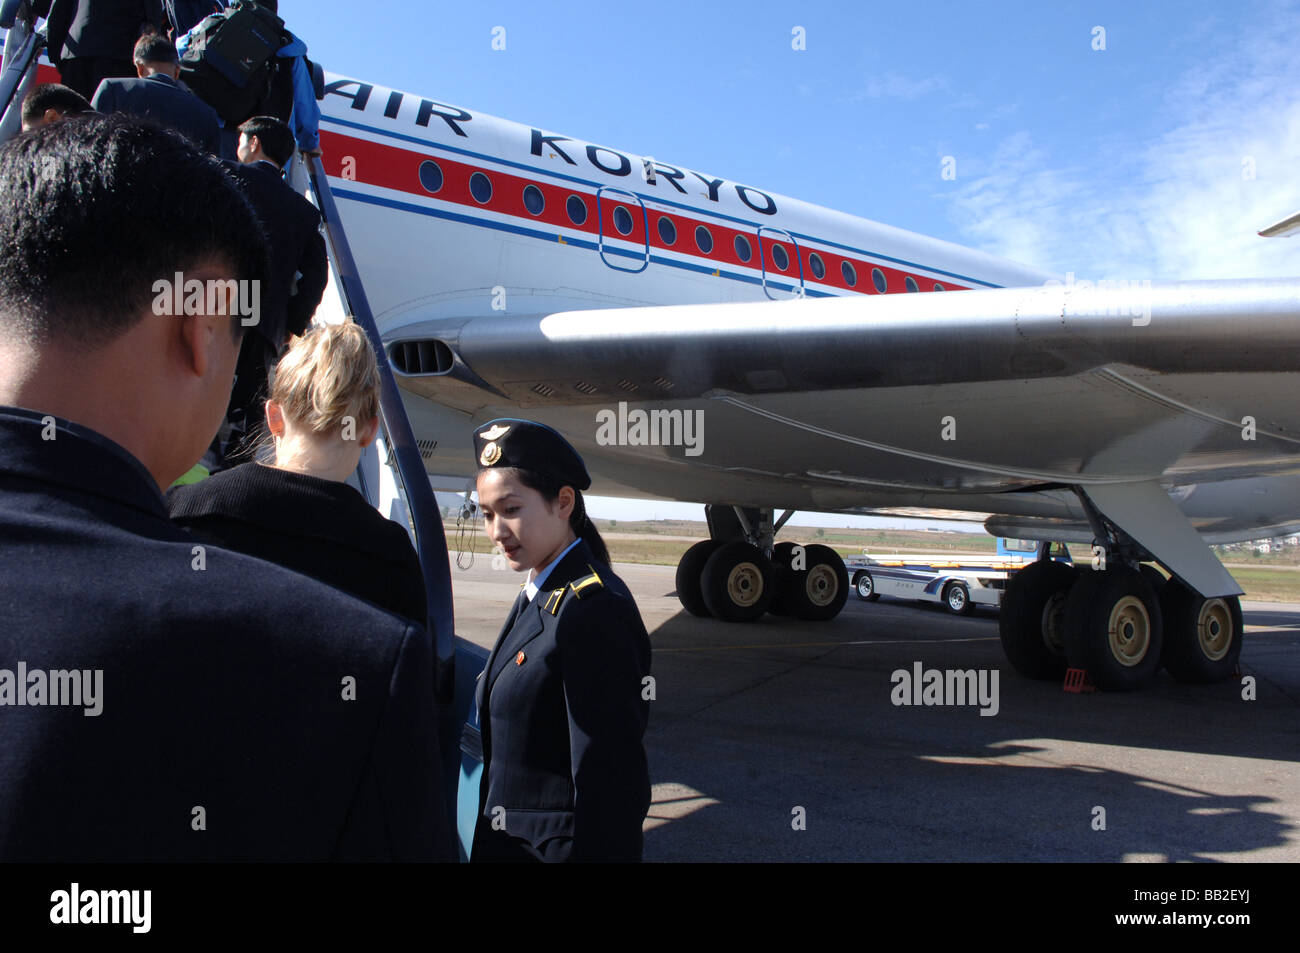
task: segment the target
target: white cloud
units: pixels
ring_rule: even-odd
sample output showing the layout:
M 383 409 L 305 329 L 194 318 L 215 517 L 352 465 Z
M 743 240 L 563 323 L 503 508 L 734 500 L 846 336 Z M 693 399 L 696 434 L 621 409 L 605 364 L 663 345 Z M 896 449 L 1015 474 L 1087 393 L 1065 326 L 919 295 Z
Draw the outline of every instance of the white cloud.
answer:
M 1247 40 L 1219 50 L 1207 43 L 1205 60 L 1193 71 L 1178 78 L 1165 93 L 1166 116 L 1175 118 L 1170 130 L 1131 153 L 1114 144 L 1102 153 L 1107 165 L 1091 167 L 1050 154 L 1025 130 L 1002 138 L 980 175 L 964 183 L 953 199 L 953 214 L 968 241 L 995 254 L 1087 278 L 1221 278 L 1300 275 L 1300 239 L 1261 239 L 1256 231 L 1300 208 L 1300 71 L 1294 58 L 1295 28 L 1270 34 L 1252 32 Z M 1275 23 L 1295 22 L 1279 14 Z
M 867 99 L 892 99 L 913 100 L 934 92 L 947 90 L 949 85 L 946 79 L 936 74 L 919 79 L 913 79 L 894 72 L 890 72 L 882 76 L 870 78 L 866 86 L 847 97 L 847 102 L 858 102 Z

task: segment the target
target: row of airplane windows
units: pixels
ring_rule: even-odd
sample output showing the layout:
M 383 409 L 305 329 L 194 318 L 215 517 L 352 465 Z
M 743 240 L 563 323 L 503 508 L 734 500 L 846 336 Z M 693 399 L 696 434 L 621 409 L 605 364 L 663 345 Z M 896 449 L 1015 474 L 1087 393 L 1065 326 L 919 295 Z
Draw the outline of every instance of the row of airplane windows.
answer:
M 422 187 L 431 194 L 441 190 L 444 180 L 442 169 L 434 160 L 424 160 L 419 167 L 419 177 Z M 469 180 L 470 193 L 476 202 L 485 205 L 492 199 L 493 187 L 490 177 L 484 172 L 474 171 Z M 580 227 L 586 223 L 589 212 L 586 198 L 570 193 L 565 204 L 566 213 L 572 225 Z M 522 192 L 525 209 L 534 216 L 541 215 L 545 208 L 545 195 L 536 185 L 527 184 Z M 678 240 L 677 226 L 668 214 L 660 214 L 656 223 L 657 233 L 665 246 L 674 246 Z M 622 236 L 629 236 L 634 228 L 634 216 L 625 205 L 616 205 L 612 214 L 613 225 Z M 694 231 L 695 245 L 702 255 L 710 255 L 714 248 L 713 235 L 706 225 L 697 225 Z M 785 273 L 791 265 L 788 251 L 782 243 L 774 242 L 770 248 L 771 264 L 778 270 Z M 735 253 L 741 262 L 748 263 L 754 255 L 748 236 L 736 235 L 734 241 Z M 807 262 L 815 280 L 822 281 L 826 274 L 826 265 L 820 253 L 812 252 Z M 855 287 L 858 281 L 857 270 L 851 261 L 843 260 L 840 264 L 841 275 L 847 287 Z M 876 291 L 883 294 L 887 289 L 886 277 L 880 268 L 872 268 L 871 278 Z M 919 292 L 919 284 L 913 276 L 906 275 L 905 284 L 907 292 Z M 934 292 L 947 290 L 937 281 L 933 286 Z

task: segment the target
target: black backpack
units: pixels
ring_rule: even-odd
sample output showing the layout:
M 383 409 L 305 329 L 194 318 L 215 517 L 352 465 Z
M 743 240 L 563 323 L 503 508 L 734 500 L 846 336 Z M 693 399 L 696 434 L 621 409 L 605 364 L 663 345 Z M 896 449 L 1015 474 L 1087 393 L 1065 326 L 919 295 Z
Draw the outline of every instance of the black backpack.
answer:
M 284 33 L 284 21 L 268 9 L 250 0 L 236 0 L 222 13 L 207 17 L 191 33 L 186 51 L 180 60 L 181 78 L 188 87 L 213 108 L 228 126 L 238 124 L 254 113 L 254 109 L 268 94 L 275 65 L 275 57 Z

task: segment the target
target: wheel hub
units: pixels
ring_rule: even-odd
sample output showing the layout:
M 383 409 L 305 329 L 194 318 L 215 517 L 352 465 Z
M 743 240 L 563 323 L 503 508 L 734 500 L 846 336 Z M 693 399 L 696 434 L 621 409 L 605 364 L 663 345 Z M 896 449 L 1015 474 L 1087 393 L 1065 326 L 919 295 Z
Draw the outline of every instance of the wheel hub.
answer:
M 727 592 L 730 599 L 737 606 L 748 608 L 758 602 L 763 592 L 763 578 L 759 567 L 750 561 L 736 565 L 727 576 Z
M 1141 599 L 1130 595 L 1122 598 L 1112 608 L 1108 625 L 1108 639 L 1110 650 L 1116 661 L 1127 667 L 1138 665 L 1145 657 L 1151 641 L 1151 624 L 1148 612 Z
M 1214 661 L 1224 658 L 1232 645 L 1233 637 L 1232 617 L 1227 603 L 1222 599 L 1212 599 L 1205 602 L 1198 613 L 1197 626 L 1197 638 L 1200 649 L 1207 658 Z
M 837 581 L 835 572 L 831 567 L 823 564 L 813 566 L 808 572 L 805 584 L 805 589 L 809 602 L 818 607 L 823 607 L 829 604 L 834 600 L 837 590 Z

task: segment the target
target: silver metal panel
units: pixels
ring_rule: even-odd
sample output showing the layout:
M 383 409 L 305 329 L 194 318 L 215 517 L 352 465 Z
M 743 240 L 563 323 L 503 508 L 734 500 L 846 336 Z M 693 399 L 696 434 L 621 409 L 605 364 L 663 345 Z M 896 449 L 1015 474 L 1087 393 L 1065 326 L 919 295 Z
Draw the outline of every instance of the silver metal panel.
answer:
M 1240 595 L 1245 592 L 1207 547 L 1164 489 L 1156 481 L 1123 485 L 1090 486 L 1086 492 L 1100 511 L 1150 552 L 1171 572 L 1206 598 Z

